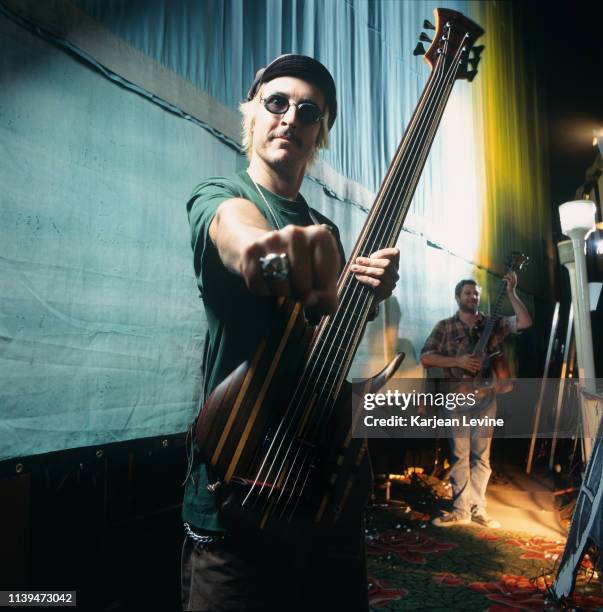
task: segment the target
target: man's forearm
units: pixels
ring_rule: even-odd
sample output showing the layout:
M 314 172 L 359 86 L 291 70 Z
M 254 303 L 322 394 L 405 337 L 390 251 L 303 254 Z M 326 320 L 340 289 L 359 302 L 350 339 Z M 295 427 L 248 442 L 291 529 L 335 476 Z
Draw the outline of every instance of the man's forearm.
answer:
M 517 329 L 521 330 L 529 328 L 532 324 L 532 319 L 526 306 L 519 298 L 515 292 L 513 292 L 508 294 L 509 298 L 515 314 L 517 318 Z
M 209 229 L 209 236 L 215 244 L 222 262 L 228 269 L 237 274 L 241 274 L 241 260 L 245 247 L 262 235 L 271 230 L 265 219 L 254 204 L 243 199 L 233 199 L 225 202 L 219 207 Z
M 335 237 L 322 225 L 296 226 L 291 224 L 279 229 L 272 229 L 253 203 L 244 199 L 232 199 L 224 202 L 219 206 L 209 229 L 209 236 L 216 246 L 220 259 L 228 269 L 241 276 L 250 292 L 260 296 L 291 296 L 321 314 L 333 314 L 337 303 L 337 278 L 340 267 L 340 258 Z M 284 254 L 288 261 L 288 268 L 284 278 L 266 275 L 262 267 L 262 258 L 271 253 Z
M 429 367 L 454 368 L 459 368 L 474 373 L 478 372 L 483 365 L 481 357 L 476 356 L 472 354 L 466 354 L 458 356 L 447 356 L 436 353 L 427 353 L 421 357 L 421 362 L 424 366 Z
M 429 353 L 422 356 L 421 361 L 422 365 L 426 367 L 445 367 L 449 368 L 458 366 L 458 358 L 454 356 L 447 356 L 436 353 Z

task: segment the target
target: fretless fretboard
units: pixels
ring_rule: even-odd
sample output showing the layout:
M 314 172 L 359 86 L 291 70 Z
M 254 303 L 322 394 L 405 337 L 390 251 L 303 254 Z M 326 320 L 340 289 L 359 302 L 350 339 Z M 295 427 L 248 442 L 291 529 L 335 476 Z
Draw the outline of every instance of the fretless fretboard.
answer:
M 376 198 L 362 232 L 352 252 L 338 284 L 339 307 L 334 315 L 323 318 L 318 328 L 304 374 L 308 379 L 301 382 L 307 394 L 316 396 L 315 405 L 323 407 L 322 423 L 328 416 L 328 409 L 337 395 L 348 372 L 362 336 L 373 300 L 373 294 L 357 280 L 348 267 L 359 256 L 367 257 L 373 252 L 396 244 L 454 83 L 459 78 L 466 78 L 467 54 L 473 43 L 484 31 L 458 12 L 437 8 L 437 32 L 427 57 L 433 69 L 421 97 Z

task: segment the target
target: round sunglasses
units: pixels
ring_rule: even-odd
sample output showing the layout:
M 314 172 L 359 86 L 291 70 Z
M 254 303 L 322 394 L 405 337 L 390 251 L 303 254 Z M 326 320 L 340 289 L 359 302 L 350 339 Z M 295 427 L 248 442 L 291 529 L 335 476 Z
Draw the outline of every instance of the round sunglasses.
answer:
M 273 114 L 282 115 L 286 113 L 291 106 L 297 106 L 297 115 L 302 123 L 308 125 L 319 122 L 324 116 L 319 107 L 315 104 L 311 102 L 303 102 L 296 104 L 289 101 L 287 97 L 279 94 L 274 94 L 265 98 L 261 98 L 261 101 L 266 110 Z

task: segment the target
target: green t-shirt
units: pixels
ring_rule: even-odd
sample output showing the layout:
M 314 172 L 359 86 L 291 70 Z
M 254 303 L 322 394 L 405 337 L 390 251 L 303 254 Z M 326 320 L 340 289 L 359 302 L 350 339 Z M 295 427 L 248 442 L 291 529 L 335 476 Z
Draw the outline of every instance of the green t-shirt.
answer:
M 260 341 L 266 334 L 276 309 L 276 298 L 252 295 L 247 289 L 242 278 L 225 268 L 209 235 L 209 227 L 219 205 L 227 199 L 244 198 L 254 203 L 271 227 L 282 228 L 287 225 L 305 226 L 320 222 L 330 226 L 337 240 L 342 260 L 344 256 L 337 229 L 330 220 L 309 207 L 301 195 L 294 201 L 283 198 L 260 187 L 274 214 L 267 207 L 247 173 L 244 171 L 228 177 L 217 177 L 208 179 L 195 188 L 187 205 L 188 216 L 191 229 L 195 273 L 199 289 L 204 302 L 208 331 L 206 339 L 202 398 L 208 396 L 214 388 L 242 363 L 252 358 Z M 196 459 L 186 484 L 183 505 L 183 519 L 197 528 L 213 531 L 224 531 L 217 514 L 218 502 L 217 495 L 206 490 L 210 478 L 206 465 Z

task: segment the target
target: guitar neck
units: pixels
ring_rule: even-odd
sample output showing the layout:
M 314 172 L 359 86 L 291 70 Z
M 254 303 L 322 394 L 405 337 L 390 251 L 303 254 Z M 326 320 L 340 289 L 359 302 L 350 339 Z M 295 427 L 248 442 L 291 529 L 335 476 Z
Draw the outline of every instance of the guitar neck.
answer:
M 494 303 L 491 309 L 491 313 L 487 318 L 486 324 L 482 333 L 473 351 L 474 354 L 481 355 L 485 353 L 488 342 L 501 313 L 503 301 L 506 290 L 506 286 L 505 282 L 501 280 Z
M 443 38 L 442 50 L 434 55 L 432 71 L 408 126 L 368 216 L 367 220 L 338 283 L 339 308 L 334 315 L 323 318 L 317 331 L 310 355 L 311 365 L 321 364 L 321 370 L 324 380 L 319 381 L 330 398 L 336 397 L 348 371 L 361 339 L 373 301 L 373 295 L 367 287 L 359 282 L 350 270 L 350 266 L 358 256 L 368 257 L 373 252 L 396 244 L 449 97 L 468 48 L 464 43 L 470 37 L 466 30 L 456 32 L 454 36 L 448 28 Z M 448 40 L 456 37 L 458 46 L 454 49 L 448 47 Z M 453 15 L 461 15 L 451 10 L 443 16 L 452 20 Z M 468 20 L 463 25 L 469 24 L 483 33 L 480 28 Z
M 362 232 L 358 239 L 350 258 L 350 262 L 359 256 L 367 256 L 376 250 L 395 245 L 398 239 L 434 138 L 454 83 L 454 78 L 443 83 L 437 68 L 431 74 L 388 171 L 383 181 Z M 341 277 L 340 291 L 345 279 Z
M 502 306 L 506 291 L 506 282 L 503 277 L 500 282 L 495 300 L 491 309 L 491 313 L 488 318 L 482 334 L 473 351 L 477 355 L 484 355 L 488 342 L 495 326 L 501 314 Z M 506 273 L 517 273 L 529 261 L 529 257 L 525 254 L 520 252 L 511 252 L 506 259 Z

